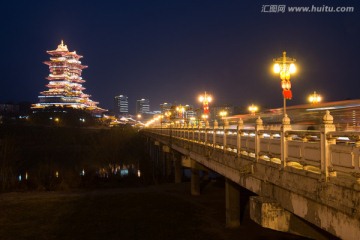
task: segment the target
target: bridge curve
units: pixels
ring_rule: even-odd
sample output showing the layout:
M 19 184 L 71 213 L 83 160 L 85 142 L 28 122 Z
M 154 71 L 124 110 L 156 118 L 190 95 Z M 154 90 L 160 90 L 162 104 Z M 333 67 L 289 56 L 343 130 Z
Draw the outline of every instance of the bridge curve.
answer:
M 245 128 L 240 118 L 236 129 L 231 129 L 226 119 L 222 127 L 215 121 L 212 127 L 209 123 L 195 125 L 179 124 L 147 128 L 142 131 L 146 136 L 191 160 L 193 165 L 200 164 L 222 175 L 228 180 L 255 193 L 260 196 L 251 200 L 252 218 L 259 223 L 268 227 L 275 224 L 275 229 L 286 231 L 291 223 L 289 212 L 342 239 L 358 239 L 360 232 L 360 132 L 354 132 L 336 131 L 332 116 L 327 111 L 318 130 L 293 130 L 288 117 L 284 117 L 281 128 L 276 130 L 271 126 L 266 126 L 259 117 L 252 128 Z M 257 215 L 267 215 L 271 222 L 264 222 L 264 216 Z M 273 211 L 277 211 L 277 215 L 271 215 Z M 229 216 L 231 225 L 233 216 Z

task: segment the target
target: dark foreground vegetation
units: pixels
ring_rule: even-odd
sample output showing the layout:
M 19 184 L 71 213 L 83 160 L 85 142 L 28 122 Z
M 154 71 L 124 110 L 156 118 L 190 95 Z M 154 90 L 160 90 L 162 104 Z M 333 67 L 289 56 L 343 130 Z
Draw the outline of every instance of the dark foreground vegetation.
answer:
M 39 240 L 66 239 L 90 239 L 155 240 L 191 240 L 195 239 L 214 240 L 231 240 L 236 239 L 255 240 L 304 239 L 299 237 L 262 228 L 250 220 L 248 213 L 243 216 L 242 225 L 237 229 L 225 229 L 225 204 L 223 183 L 213 182 L 208 184 L 201 195 L 196 197 L 190 195 L 190 182 L 180 184 L 165 184 L 145 187 L 88 189 L 79 191 L 21 192 L 5 193 L 0 195 L 0 239 L 4 240 L 35 239 Z
M 69 127 L 44 126 L 0 125 L 0 191 L 23 190 L 51 190 L 75 188 L 91 185 L 95 181 L 104 181 L 110 177 L 120 177 L 120 171 L 127 168 L 130 174 L 136 174 L 136 170 L 141 167 L 143 172 L 147 172 L 144 164 L 149 161 L 143 161 L 146 156 L 144 152 L 143 140 L 135 129 L 130 126 L 123 126 L 109 129 Z

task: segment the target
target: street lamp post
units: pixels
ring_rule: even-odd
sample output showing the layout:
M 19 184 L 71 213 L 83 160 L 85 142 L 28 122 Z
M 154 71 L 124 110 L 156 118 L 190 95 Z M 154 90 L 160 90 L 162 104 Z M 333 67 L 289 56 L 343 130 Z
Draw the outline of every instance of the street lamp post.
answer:
M 184 107 L 180 105 L 181 106 L 176 107 L 176 111 L 178 112 L 178 116 L 182 119 L 184 118 L 185 108 Z
M 322 101 L 322 98 L 320 94 L 319 94 L 315 91 L 311 94 L 310 95 L 308 99 L 310 103 L 315 104 L 316 104 Z
M 249 106 L 248 109 L 251 113 L 252 115 L 256 115 L 254 114 L 258 111 L 258 107 L 255 105 L 253 104 Z
M 199 101 L 202 102 L 203 106 L 203 113 L 207 115 L 209 115 L 209 104 L 212 100 L 212 97 L 205 92 L 204 95 L 200 95 L 199 97 Z
M 170 111 L 166 111 L 164 114 L 164 116 L 167 122 L 168 120 L 170 123 L 170 118 L 172 114 Z
M 226 117 L 228 113 L 227 111 L 223 110 L 222 112 L 221 110 L 219 114 L 221 118 Z
M 284 116 L 286 116 L 286 99 L 290 99 L 292 98 L 291 85 L 290 79 L 291 75 L 292 74 L 296 72 L 296 67 L 294 63 L 296 62 L 296 59 L 287 57 L 285 52 L 284 50 L 283 55 L 283 56 L 279 58 L 273 59 L 274 64 L 274 68 L 273 69 L 276 74 L 279 74 L 281 81 L 281 86 L 283 90 L 283 106 Z
M 199 125 L 198 127 L 200 127 L 198 128 L 202 127 L 203 123 L 202 122 L 204 122 L 206 126 L 206 121 L 208 120 L 209 116 L 206 114 L 202 114 L 201 118 L 202 120 L 201 124 L 200 122 Z
M 137 121 L 140 122 L 142 116 L 140 115 L 142 114 L 137 114 Z
M 208 119 L 208 115 L 206 114 L 202 114 L 201 119 L 202 117 L 203 121 L 206 121 Z
M 163 129 L 162 131 L 163 127 L 163 117 L 165 116 L 161 115 L 159 116 L 158 116 L 160 123 L 160 129 L 162 135 Z
M 194 117 L 190 117 L 190 120 L 188 124 L 189 128 L 190 126 L 194 126 L 196 123 L 196 119 L 198 119 Z

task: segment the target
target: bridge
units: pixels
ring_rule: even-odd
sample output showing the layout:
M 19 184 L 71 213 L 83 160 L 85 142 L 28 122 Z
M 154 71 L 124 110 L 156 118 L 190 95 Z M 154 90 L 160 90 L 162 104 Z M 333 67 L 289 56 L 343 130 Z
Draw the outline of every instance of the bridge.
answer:
M 211 127 L 208 121 L 203 124 L 163 124 L 146 128 L 142 131 L 148 140 L 149 151 L 153 153 L 156 148 L 168 156 L 168 168 L 174 168 L 175 182 L 180 182 L 181 166 L 191 167 L 191 194 L 196 195 L 200 194 L 200 178 L 199 171 L 205 171 L 210 170 L 218 173 L 225 177 L 226 213 L 226 226 L 231 227 L 236 227 L 240 225 L 240 210 L 239 203 L 240 197 L 239 186 L 247 189 L 257 195 L 250 198 L 250 213 L 251 219 L 265 227 L 286 232 L 290 232 L 317 239 L 326 239 L 319 233 L 311 227 L 313 225 L 341 239 L 359 239 L 360 231 L 360 132 L 352 131 L 337 131 L 333 118 L 329 111 L 325 111 L 317 130 L 294 130 L 288 116 L 284 117 L 280 126 L 266 125 L 259 116 L 252 126 L 244 125 L 243 119 L 239 119 L 234 127 L 225 119 L 221 126 L 215 120 Z

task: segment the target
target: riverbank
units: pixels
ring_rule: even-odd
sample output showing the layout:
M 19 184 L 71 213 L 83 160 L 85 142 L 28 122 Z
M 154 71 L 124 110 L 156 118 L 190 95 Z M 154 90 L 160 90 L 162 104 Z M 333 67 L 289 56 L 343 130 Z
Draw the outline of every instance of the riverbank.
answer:
M 174 184 L 166 184 L 144 187 L 92 189 L 67 192 L 14 192 L 0 195 L 0 239 L 114 239 L 130 240 L 139 239 L 180 239 L 201 239 L 214 240 L 221 239 L 225 240 L 238 239 L 303 239 L 299 237 L 262 228 L 250 220 L 248 214 L 244 214 L 241 227 L 237 229 L 225 229 L 224 190 L 217 182 L 211 182 L 204 187 L 202 195 L 195 197 L 190 195 L 190 183 Z

